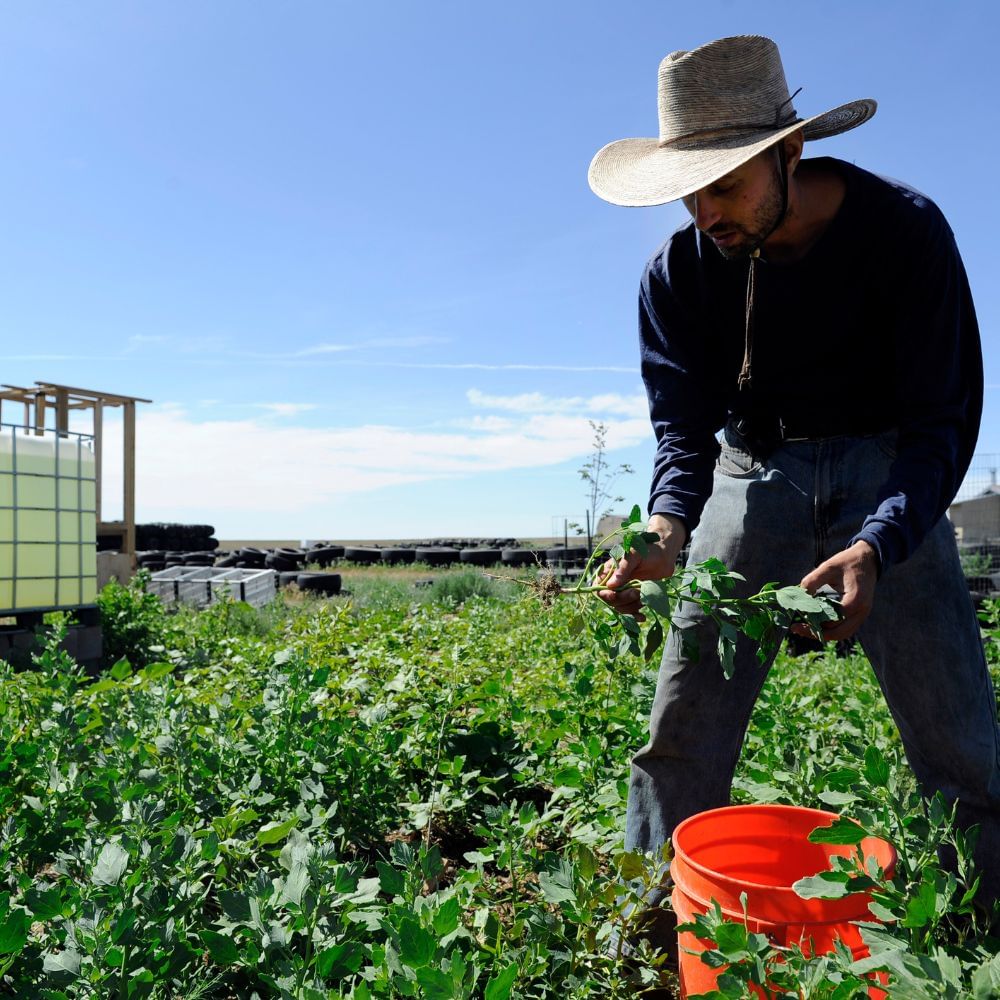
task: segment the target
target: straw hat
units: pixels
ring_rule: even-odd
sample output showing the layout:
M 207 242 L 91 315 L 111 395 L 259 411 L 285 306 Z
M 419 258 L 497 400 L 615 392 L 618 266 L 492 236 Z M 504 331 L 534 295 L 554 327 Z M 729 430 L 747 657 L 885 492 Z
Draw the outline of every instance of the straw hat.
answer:
M 618 140 L 603 147 L 591 162 L 588 177 L 591 188 L 602 199 L 621 206 L 650 206 L 674 201 L 707 186 L 800 127 L 807 141 L 834 135 L 859 126 L 875 114 L 876 102 L 870 99 L 858 100 L 801 120 L 793 109 L 777 45 L 766 37 L 751 35 L 718 39 L 691 51 L 675 51 L 660 63 L 658 82 L 659 138 L 633 138 Z

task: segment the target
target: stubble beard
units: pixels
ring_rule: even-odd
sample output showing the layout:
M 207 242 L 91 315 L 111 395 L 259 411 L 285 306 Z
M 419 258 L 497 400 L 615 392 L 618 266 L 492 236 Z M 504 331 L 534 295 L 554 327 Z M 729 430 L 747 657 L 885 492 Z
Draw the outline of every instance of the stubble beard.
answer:
M 749 225 L 737 224 L 724 224 L 712 227 L 720 232 L 738 232 L 744 238 L 729 246 L 716 246 L 721 255 L 728 260 L 746 258 L 771 235 L 781 218 L 784 202 L 778 170 L 770 174 L 770 183 L 767 191 L 754 213 L 752 221 Z M 707 234 L 711 235 L 712 229 Z

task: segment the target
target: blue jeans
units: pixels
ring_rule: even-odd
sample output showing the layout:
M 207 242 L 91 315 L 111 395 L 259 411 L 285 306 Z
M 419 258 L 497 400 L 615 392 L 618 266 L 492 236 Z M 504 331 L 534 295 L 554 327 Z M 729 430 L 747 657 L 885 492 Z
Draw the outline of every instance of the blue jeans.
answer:
M 987 669 L 979 627 L 961 568 L 952 527 L 944 517 L 907 560 L 886 570 L 877 584 L 873 611 L 856 635 L 871 663 L 901 735 L 907 758 L 925 794 L 941 790 L 950 802 L 958 798 L 960 823 L 982 825 L 976 855 L 983 872 L 982 898 L 1000 896 L 1000 732 L 997 725 L 996 699 Z M 876 504 L 876 493 L 886 478 L 894 453 L 895 433 L 785 443 L 762 464 L 751 457 L 736 434 L 727 428 L 714 478 L 714 490 L 691 542 L 690 564 L 716 557 L 746 577 L 745 594 L 755 593 L 769 581 L 793 585 L 818 564 L 843 549 Z M 738 644 L 733 679 L 726 681 L 716 651 L 716 633 L 711 622 L 690 614 L 701 651 L 697 664 L 685 656 L 673 631 L 664 650 L 651 716 L 649 743 L 633 757 L 627 813 L 626 848 L 657 852 L 679 822 L 697 812 L 729 804 L 731 784 L 752 709 L 771 665 L 759 666 L 752 643 L 742 637 Z

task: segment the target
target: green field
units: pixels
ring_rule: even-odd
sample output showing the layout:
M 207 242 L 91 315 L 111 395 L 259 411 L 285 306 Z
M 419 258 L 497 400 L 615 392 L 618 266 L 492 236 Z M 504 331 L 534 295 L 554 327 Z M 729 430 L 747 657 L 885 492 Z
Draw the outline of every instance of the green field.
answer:
M 58 650 L 58 624 L 34 671 L 0 673 L 0 994 L 24 998 L 632 997 L 659 983 L 661 970 L 652 955 L 623 962 L 608 942 L 627 923 L 620 878 L 632 879 L 633 892 L 659 879 L 663 861 L 622 853 L 628 758 L 644 741 L 655 671 L 631 655 L 609 662 L 590 639 L 572 628 L 571 616 L 469 572 L 439 575 L 431 586 L 416 587 L 410 575 L 359 572 L 344 582 L 351 596 L 332 600 L 285 599 L 261 610 L 228 603 L 202 612 L 168 613 L 140 588 L 111 587 L 102 597 L 107 646 L 115 662 L 99 677 L 88 676 Z M 874 930 L 895 997 L 986 997 L 1000 995 L 1000 943 L 977 908 L 960 838 L 955 838 L 940 802 L 925 806 L 916 794 L 884 703 L 863 657 L 779 657 L 755 712 L 735 787 L 737 799 L 827 808 L 858 818 L 868 828 L 893 840 L 901 853 L 894 881 L 876 886 L 883 928 Z M 763 940 L 726 938 L 723 957 L 736 963 L 723 983 L 729 997 L 747 995 L 744 980 L 768 975 L 778 995 L 839 998 L 866 996 L 849 956 L 778 955 Z M 1000 680 L 1000 603 L 993 603 L 986 634 L 995 678 Z M 939 868 L 936 847 L 960 840 L 958 876 Z

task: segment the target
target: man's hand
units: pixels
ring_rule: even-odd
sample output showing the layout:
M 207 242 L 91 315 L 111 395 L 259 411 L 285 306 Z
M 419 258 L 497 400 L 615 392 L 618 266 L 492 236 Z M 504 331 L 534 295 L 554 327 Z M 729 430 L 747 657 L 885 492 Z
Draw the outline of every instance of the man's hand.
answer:
M 860 541 L 827 560 L 802 579 L 800 586 L 812 594 L 825 584 L 842 595 L 843 618 L 839 621 L 824 624 L 821 638 L 825 641 L 837 641 L 851 637 L 868 616 L 872 609 L 878 574 L 878 561 L 875 551 L 867 542 Z M 814 633 L 802 625 L 796 625 L 790 630 L 799 635 L 815 637 Z
M 633 588 L 620 593 L 615 590 L 631 580 L 657 580 L 669 578 L 675 570 L 677 559 L 686 539 L 686 530 L 681 520 L 669 515 L 653 515 L 648 524 L 648 530 L 659 535 L 658 542 L 647 543 L 647 554 L 643 556 L 633 549 L 617 562 L 609 559 L 598 572 L 595 582 L 608 588 L 599 592 L 599 597 L 622 614 L 634 615 L 640 622 L 644 618 L 639 611 L 641 605 L 639 592 Z

